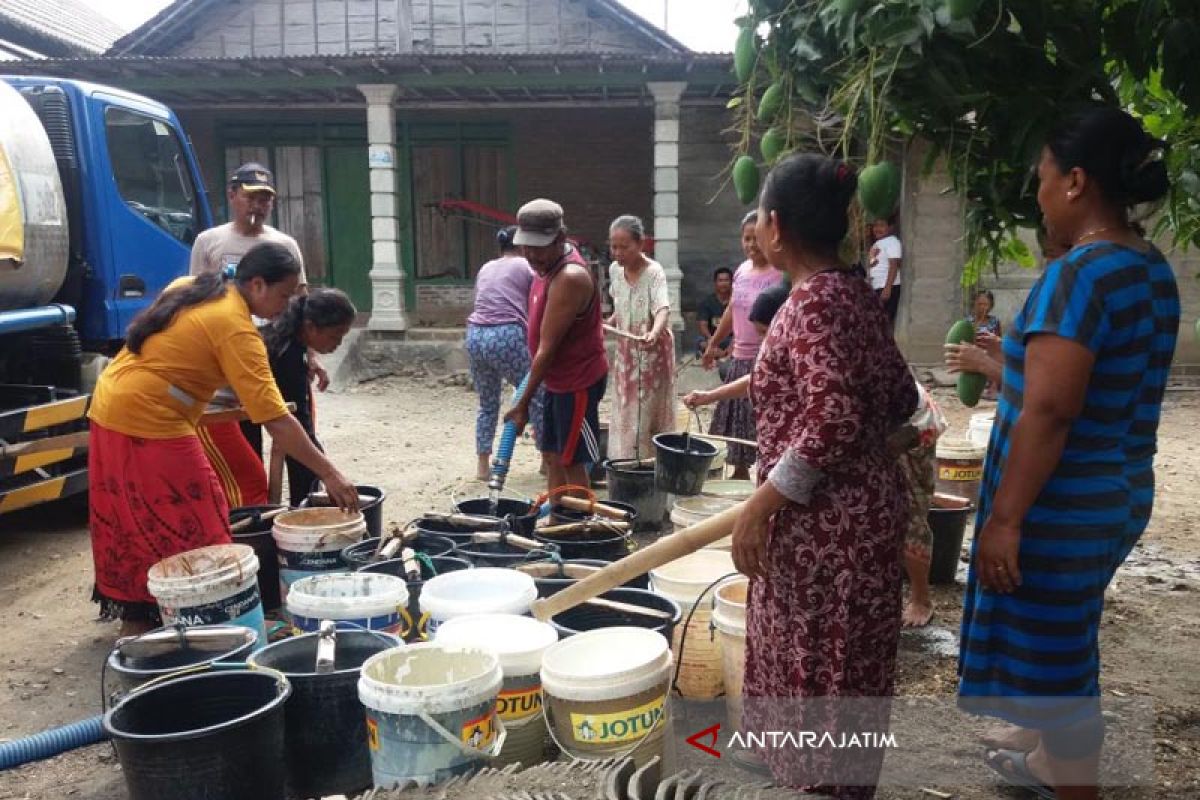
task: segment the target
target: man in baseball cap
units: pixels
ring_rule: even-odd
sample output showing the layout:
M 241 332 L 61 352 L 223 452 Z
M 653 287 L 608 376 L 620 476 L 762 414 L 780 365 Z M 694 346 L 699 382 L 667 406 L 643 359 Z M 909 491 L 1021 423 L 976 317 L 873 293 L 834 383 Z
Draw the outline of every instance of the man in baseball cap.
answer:
M 515 241 L 537 275 L 530 290 L 528 330 L 530 352 L 533 358 L 524 394 L 505 418 L 523 429 L 528 421 L 531 400 L 540 385 L 546 388 L 542 426 L 543 453 L 548 455 L 548 489 L 565 485 L 588 486 L 588 467 L 603 456 L 598 447 L 598 406 L 606 390 L 608 367 L 604 346 L 600 290 L 586 261 L 566 238 L 562 207 L 549 199 L 536 199 L 520 207 Z

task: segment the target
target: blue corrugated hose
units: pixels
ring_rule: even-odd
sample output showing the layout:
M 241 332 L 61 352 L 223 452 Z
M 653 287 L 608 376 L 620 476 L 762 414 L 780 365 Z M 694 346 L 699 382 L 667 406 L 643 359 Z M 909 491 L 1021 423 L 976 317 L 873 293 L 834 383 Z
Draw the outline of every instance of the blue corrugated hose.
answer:
M 514 451 L 518 434 L 516 426 L 511 422 L 506 422 L 503 428 L 499 445 L 493 460 L 489 488 L 496 490 L 502 489 Z M 516 404 L 524 394 L 528 380 L 528 373 L 516 389 L 513 396 L 513 403 Z
M 103 727 L 101 714 L 87 719 L 0 744 L 0 770 L 11 769 L 30 762 L 47 759 L 68 751 L 100 742 L 106 739 L 107 735 Z

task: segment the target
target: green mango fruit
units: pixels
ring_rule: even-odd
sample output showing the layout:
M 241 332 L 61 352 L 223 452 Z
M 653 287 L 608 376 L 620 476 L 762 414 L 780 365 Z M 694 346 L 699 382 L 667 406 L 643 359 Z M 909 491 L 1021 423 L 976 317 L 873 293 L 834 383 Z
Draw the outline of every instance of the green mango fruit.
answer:
M 861 205 L 868 215 L 874 218 L 888 217 L 893 213 L 900 198 L 901 184 L 901 174 L 898 167 L 888 162 L 881 162 L 867 167 L 858 176 L 858 198 Z
M 770 122 L 775 119 L 782 107 L 785 97 L 784 85 L 780 82 L 776 82 L 769 86 L 761 98 L 758 110 L 758 119 L 762 122 Z
M 966 407 L 974 407 L 978 403 L 987 384 L 987 377 L 979 373 L 969 372 L 963 372 L 958 375 L 956 386 L 956 391 L 959 399 Z M 946 343 L 952 345 L 973 343 L 976 335 L 976 328 L 970 320 L 959 320 L 950 329 L 946 337 Z
M 763 136 L 760 143 L 760 149 L 766 163 L 770 164 L 775 162 L 782 153 L 786 145 L 786 134 L 779 128 L 773 127 L 766 132 Z
M 757 60 L 757 53 L 754 30 L 750 28 L 743 28 L 737 39 L 734 52 L 734 59 L 735 73 L 739 83 L 746 83 L 752 74 Z
M 759 191 L 760 177 L 759 167 L 752 157 L 743 154 L 734 164 L 732 176 L 736 193 L 740 202 L 747 205 L 755 202 Z

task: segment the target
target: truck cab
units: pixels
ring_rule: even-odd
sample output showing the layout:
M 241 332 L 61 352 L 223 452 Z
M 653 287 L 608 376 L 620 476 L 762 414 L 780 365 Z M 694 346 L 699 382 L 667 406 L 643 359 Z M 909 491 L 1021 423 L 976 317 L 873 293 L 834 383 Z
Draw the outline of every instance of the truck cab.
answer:
M 10 172 L 0 178 L 0 189 L 7 180 L 24 233 L 18 253 L 0 251 L 0 513 L 85 490 L 87 385 L 82 368 L 86 354 L 114 355 L 129 324 L 173 280 L 187 273 L 192 241 L 213 222 L 196 159 L 176 116 L 163 104 L 118 89 L 58 78 L 0 77 L 0 109 L 5 109 L 7 132 L 0 132 L 0 168 Z

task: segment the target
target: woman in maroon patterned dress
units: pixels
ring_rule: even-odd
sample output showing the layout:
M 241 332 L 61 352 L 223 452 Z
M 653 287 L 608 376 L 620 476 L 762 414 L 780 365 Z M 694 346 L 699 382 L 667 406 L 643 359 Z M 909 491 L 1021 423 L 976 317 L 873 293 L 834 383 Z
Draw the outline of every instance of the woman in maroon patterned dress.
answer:
M 837 255 L 848 228 L 848 207 L 856 188 L 856 176 L 847 165 L 818 155 L 795 155 L 779 163 L 767 177 L 761 197 L 757 231 L 761 249 L 791 276 L 793 292 L 774 320 L 753 373 L 751 391 L 757 419 L 760 484 L 733 531 L 733 556 L 738 569 L 752 578 L 747 617 L 744 732 L 886 733 L 888 698 L 892 694 L 901 614 L 901 551 L 908 515 L 907 484 L 895 457 L 887 452 L 887 438 L 914 413 L 918 401 L 914 380 L 892 338 L 888 317 L 867 283 L 849 272 Z M 845 798 L 872 798 L 884 751 L 788 746 L 739 753 L 743 761 L 764 761 L 779 784 Z M 844 702 L 846 698 L 881 698 L 876 701 Z

